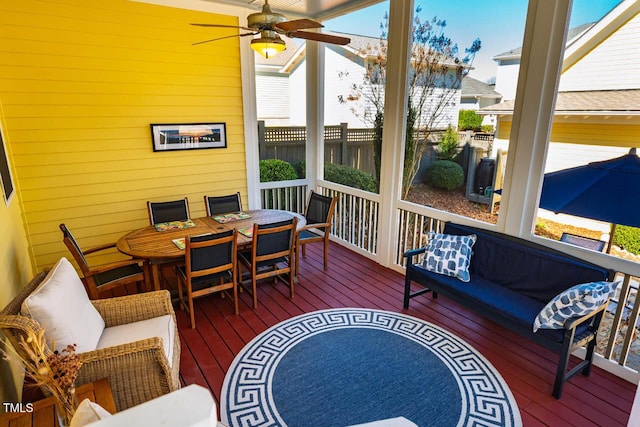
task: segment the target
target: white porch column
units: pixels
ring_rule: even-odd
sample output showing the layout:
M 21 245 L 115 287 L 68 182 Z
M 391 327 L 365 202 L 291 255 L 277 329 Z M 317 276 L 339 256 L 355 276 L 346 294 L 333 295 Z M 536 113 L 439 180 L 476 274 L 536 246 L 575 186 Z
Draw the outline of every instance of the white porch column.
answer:
M 306 124 L 307 128 L 306 161 L 306 176 L 309 183 L 309 188 L 315 190 L 318 179 L 323 179 L 324 145 L 324 99 L 325 51 L 324 44 L 317 42 L 313 42 L 306 41 Z
M 255 78 L 255 54 L 250 45 L 250 39 L 245 37 L 240 39 L 241 72 L 243 104 L 245 146 L 245 160 L 247 175 L 247 201 L 249 209 L 260 209 L 261 207 L 259 184 L 260 184 L 259 168 L 259 154 L 257 120 L 257 108 Z
M 379 263 L 386 266 L 392 265 L 396 244 L 398 224 L 397 203 L 401 193 L 403 165 L 404 161 L 404 150 L 406 115 L 406 108 L 408 100 L 407 87 L 414 3 L 413 0 L 390 0 L 387 69 L 387 80 L 385 88 L 384 119 L 384 127 L 382 145 L 380 180 L 380 219 L 377 233 L 378 237 L 377 254 Z
M 534 228 L 546 158 L 546 151 L 551 130 L 557 90 L 562 65 L 564 48 L 572 0 L 529 0 L 518 83 L 505 177 L 505 190 L 500 209 L 498 229 L 505 233 L 526 238 L 530 236 Z

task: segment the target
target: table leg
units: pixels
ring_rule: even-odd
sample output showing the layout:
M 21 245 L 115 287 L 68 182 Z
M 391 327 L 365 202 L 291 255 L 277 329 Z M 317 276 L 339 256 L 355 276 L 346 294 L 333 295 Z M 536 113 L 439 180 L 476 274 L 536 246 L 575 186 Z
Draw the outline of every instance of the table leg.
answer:
M 152 277 L 154 290 L 159 291 L 157 290 L 161 290 L 160 277 L 159 264 L 155 263 L 152 262 L 151 265 Z

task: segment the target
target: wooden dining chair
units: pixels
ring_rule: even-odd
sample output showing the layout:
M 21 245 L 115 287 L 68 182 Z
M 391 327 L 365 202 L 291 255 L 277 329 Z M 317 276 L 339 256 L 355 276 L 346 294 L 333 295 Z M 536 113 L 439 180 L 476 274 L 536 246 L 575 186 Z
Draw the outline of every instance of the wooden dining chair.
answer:
M 188 237 L 185 238 L 185 265 L 177 267 L 178 277 L 178 293 L 181 306 L 188 311 L 190 316 L 191 328 L 195 328 L 195 321 L 193 299 L 199 297 L 232 289 L 235 315 L 239 314 L 237 279 L 237 230 L 234 229 L 219 233 Z M 183 288 L 186 288 L 186 303 L 184 296 Z
M 66 225 L 62 222 L 59 226 L 63 234 L 63 241 L 83 273 L 85 286 L 88 294 L 91 299 L 99 299 L 101 293 L 107 292 L 121 287 L 126 288 L 127 285 L 136 284 L 138 292 L 151 289 L 149 278 L 148 264 L 144 261 L 139 259 L 132 259 L 114 262 L 96 267 L 90 267 L 86 259 L 86 255 L 115 247 L 115 243 L 112 243 L 96 246 L 83 251 Z
M 312 190 L 306 205 L 305 212 L 306 225 L 298 230 L 295 267 L 296 267 L 295 275 L 298 276 L 299 272 L 299 259 L 301 250 L 303 257 L 306 257 L 305 245 L 312 243 L 323 243 L 324 247 L 323 265 L 325 270 L 328 268 L 328 255 L 330 230 L 337 200 L 337 197 L 331 197 L 322 195 Z
M 268 224 L 254 224 L 252 236 L 252 246 L 250 250 L 242 252 L 238 255 L 239 264 L 244 266 L 248 271 L 251 277 L 251 292 L 253 299 L 253 307 L 257 309 L 257 281 L 266 278 L 274 277 L 275 281 L 279 279 L 288 284 L 290 291 L 290 298 L 294 298 L 294 281 L 295 249 L 297 218 L 293 217 L 292 219 Z M 288 279 L 283 278 L 282 274 L 288 274 Z M 242 277 L 242 269 L 239 267 L 240 277 Z
M 190 219 L 190 211 L 187 196 L 183 199 L 163 202 L 155 202 L 147 201 L 148 213 L 149 220 L 151 225 L 159 224 L 174 221 L 185 221 Z M 159 267 L 160 270 L 173 269 L 175 272 L 175 267 L 183 265 L 183 260 L 175 261 L 171 261 L 167 261 L 159 262 L 160 266 Z M 160 276 L 164 278 L 167 285 L 170 289 L 169 282 L 166 278 L 167 276 L 160 272 Z
M 147 201 L 148 212 L 149 220 L 151 225 L 174 221 L 185 221 L 190 219 L 190 214 L 188 200 L 186 197 L 183 199 L 164 202 L 155 202 Z
M 228 213 L 242 211 L 241 197 L 239 191 L 238 193 L 224 196 L 204 196 L 204 200 L 207 216 L 211 216 Z

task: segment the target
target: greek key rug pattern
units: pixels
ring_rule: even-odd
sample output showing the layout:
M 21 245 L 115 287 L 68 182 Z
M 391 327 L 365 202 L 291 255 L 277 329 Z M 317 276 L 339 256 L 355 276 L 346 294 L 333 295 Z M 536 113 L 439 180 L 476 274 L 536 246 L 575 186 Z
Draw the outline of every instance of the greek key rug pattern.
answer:
M 234 360 L 227 373 L 223 384 L 220 404 L 222 422 L 231 427 L 240 426 L 287 426 L 286 421 L 282 419 L 274 402 L 271 385 L 275 369 L 286 353 L 303 340 L 324 332 L 345 328 L 365 328 L 387 331 L 413 341 L 428 349 L 447 366 L 456 379 L 459 389 L 462 409 L 457 425 L 500 426 L 522 426 L 519 410 L 510 390 L 501 376 L 487 360 L 467 343 L 439 327 L 417 318 L 403 314 L 371 309 L 342 308 L 317 311 L 301 315 L 279 323 L 256 337 L 241 350 Z

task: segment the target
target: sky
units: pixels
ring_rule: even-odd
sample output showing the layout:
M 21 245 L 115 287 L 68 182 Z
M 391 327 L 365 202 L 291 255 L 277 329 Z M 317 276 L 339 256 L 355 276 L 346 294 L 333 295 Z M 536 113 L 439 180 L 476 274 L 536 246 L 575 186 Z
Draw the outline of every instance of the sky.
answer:
M 491 58 L 502 53 L 521 46 L 526 18 L 527 0 L 485 0 L 481 2 L 469 0 L 416 0 L 415 4 L 422 7 L 419 17 L 423 20 L 429 20 L 435 16 L 446 21 L 445 35 L 458 44 L 460 53 L 464 56 L 464 48 L 469 47 L 475 38 L 480 38 L 482 46 L 473 63 L 474 68 L 469 75 L 484 82 L 495 76 L 496 64 Z M 380 24 L 389 6 L 388 0 L 381 3 L 348 15 L 324 22 L 326 30 L 380 37 Z M 618 4 L 621 0 L 573 0 L 570 28 L 586 23 L 598 21 Z

